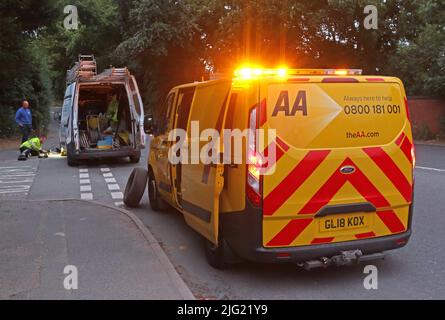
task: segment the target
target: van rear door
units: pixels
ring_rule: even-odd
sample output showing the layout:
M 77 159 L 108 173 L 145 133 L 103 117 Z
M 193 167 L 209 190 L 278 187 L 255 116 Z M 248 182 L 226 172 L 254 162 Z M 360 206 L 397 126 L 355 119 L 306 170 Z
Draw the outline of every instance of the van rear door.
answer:
M 132 111 L 134 116 L 135 122 L 135 126 L 134 131 L 136 140 L 134 141 L 139 141 L 142 148 L 145 147 L 145 143 L 144 120 L 144 110 L 142 100 L 140 94 L 135 77 L 132 75 L 129 82 L 130 86 L 131 101 L 130 105 L 132 105 Z
M 74 95 L 75 93 L 76 83 L 74 82 L 67 86 L 65 93 L 63 104 L 60 124 L 59 135 L 60 145 L 66 150 L 66 145 L 72 142 L 72 136 L 71 138 L 72 130 L 72 118 Z
M 407 111 L 405 94 L 401 82 L 395 78 L 367 79 L 363 77 L 346 78 L 338 77 L 315 77 L 282 82 L 263 80 L 260 89 L 263 108 L 260 112 L 261 128 L 275 129 L 277 150 L 273 174 L 265 174 L 263 178 L 263 245 L 267 247 L 280 247 L 330 243 L 383 236 L 407 231 L 409 221 L 409 209 L 412 201 L 413 171 L 412 136 Z
M 209 155 L 208 145 L 211 140 L 210 138 L 205 141 L 191 135 L 193 131 L 192 126 L 199 126 L 198 134 L 207 129 L 216 129 L 220 134 L 224 126 L 226 115 L 226 106 L 231 87 L 231 80 L 216 80 L 198 83 L 197 82 L 194 94 L 187 123 L 187 128 L 189 159 L 188 163 L 182 162 L 181 167 L 181 179 L 179 203 L 183 210 L 185 219 L 189 225 L 195 229 L 209 240 L 215 244 L 218 243 L 219 209 L 219 199 L 223 186 L 223 172 L 224 168 L 223 164 L 213 163 L 206 164 L 202 162 L 201 154 Z M 222 136 L 220 141 L 220 151 L 223 152 L 222 147 Z M 193 145 L 194 145 L 200 148 L 194 148 Z M 216 144 L 218 141 L 212 141 Z

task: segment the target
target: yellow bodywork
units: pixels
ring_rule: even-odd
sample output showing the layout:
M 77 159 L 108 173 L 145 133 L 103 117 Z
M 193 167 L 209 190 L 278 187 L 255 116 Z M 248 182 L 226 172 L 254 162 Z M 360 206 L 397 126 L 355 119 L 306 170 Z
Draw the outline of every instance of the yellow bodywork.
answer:
M 287 77 L 267 76 L 251 79 L 220 80 L 189 84 L 172 89 L 172 110 L 167 119 L 169 129 L 175 128 L 181 109 L 182 92 L 194 92 L 187 124 L 189 135 L 191 121 L 199 121 L 200 130 L 208 128 L 245 130 L 248 126 L 248 115 L 251 108 L 260 108 L 260 129 L 276 129 L 277 159 L 269 174 L 262 175 L 262 234 L 264 247 L 286 247 L 346 241 L 384 236 L 406 231 L 409 223 L 409 208 L 412 201 L 413 174 L 412 133 L 407 113 L 406 98 L 403 86 L 399 79 L 391 77 L 347 75 L 344 82 L 339 76 L 313 75 L 300 75 Z M 181 164 L 180 190 L 175 186 L 179 167 L 169 165 L 166 159 L 166 148 L 171 146 L 166 133 L 153 138 L 149 161 L 163 198 L 182 212 L 188 224 L 214 243 L 218 242 L 219 216 L 242 212 L 246 206 L 246 162 L 236 165 Z M 322 211 L 341 205 L 368 205 L 366 212 L 362 211 L 321 215 Z M 201 149 L 207 141 L 200 141 L 199 145 Z M 273 142 L 266 139 L 265 147 Z M 245 159 L 245 140 L 242 155 Z M 163 183 L 167 188 L 159 187 Z

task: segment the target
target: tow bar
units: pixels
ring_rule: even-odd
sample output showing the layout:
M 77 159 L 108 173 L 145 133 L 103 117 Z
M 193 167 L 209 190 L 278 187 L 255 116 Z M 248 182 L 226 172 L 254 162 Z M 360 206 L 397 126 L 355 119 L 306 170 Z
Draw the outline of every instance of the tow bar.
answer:
M 384 259 L 385 256 L 383 252 L 376 253 L 364 255 L 361 250 L 352 250 L 348 251 L 341 251 L 341 254 L 330 257 L 323 257 L 317 260 L 311 260 L 296 264 L 308 271 L 315 268 L 326 268 L 333 265 L 338 266 L 343 266 L 356 265 L 362 262 L 367 261 Z

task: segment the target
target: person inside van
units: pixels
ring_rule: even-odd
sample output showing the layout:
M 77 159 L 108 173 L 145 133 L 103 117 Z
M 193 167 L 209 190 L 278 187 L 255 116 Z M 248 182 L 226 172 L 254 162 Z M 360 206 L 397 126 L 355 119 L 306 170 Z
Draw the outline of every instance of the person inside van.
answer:
M 115 94 L 114 92 L 108 102 L 108 108 L 107 106 L 106 116 L 110 126 L 106 131 L 115 131 L 117 126 L 118 120 L 118 114 L 119 104 L 117 96 L 116 92 Z
M 42 135 L 39 137 L 35 137 L 31 138 L 24 142 L 20 145 L 20 152 L 21 152 L 18 158 L 19 161 L 25 161 L 31 156 L 37 156 L 40 158 L 47 158 L 48 156 L 48 151 L 43 149 L 42 146 L 46 140 L 46 136 Z

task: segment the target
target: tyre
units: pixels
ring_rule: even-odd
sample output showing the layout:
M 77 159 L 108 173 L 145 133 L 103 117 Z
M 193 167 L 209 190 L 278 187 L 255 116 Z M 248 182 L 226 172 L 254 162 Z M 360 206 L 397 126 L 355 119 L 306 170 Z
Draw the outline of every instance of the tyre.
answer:
M 126 206 L 133 208 L 138 206 L 142 197 L 144 193 L 147 181 L 148 174 L 146 169 L 141 168 L 134 168 L 128 179 L 126 187 L 124 193 L 124 198 L 123 200 Z
M 130 156 L 129 158 L 131 163 L 139 163 L 140 159 L 140 154 L 135 156 Z
M 68 155 L 67 158 L 67 162 L 68 166 L 77 166 L 78 164 L 78 162 L 76 160 L 71 157 L 73 156 Z
M 148 184 L 148 194 L 150 206 L 151 207 L 153 211 L 162 211 L 166 210 L 167 206 L 163 199 L 160 198 L 157 187 L 155 179 L 152 173 L 149 175 Z
M 229 265 L 228 256 L 229 252 L 224 240 L 220 239 L 218 245 L 213 244 L 212 242 L 205 238 L 203 238 L 206 259 L 209 265 L 216 269 L 222 270 L 223 269 L 227 269 Z

